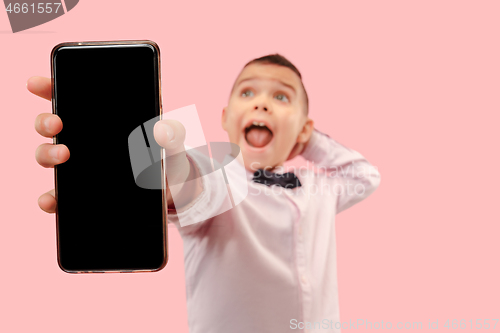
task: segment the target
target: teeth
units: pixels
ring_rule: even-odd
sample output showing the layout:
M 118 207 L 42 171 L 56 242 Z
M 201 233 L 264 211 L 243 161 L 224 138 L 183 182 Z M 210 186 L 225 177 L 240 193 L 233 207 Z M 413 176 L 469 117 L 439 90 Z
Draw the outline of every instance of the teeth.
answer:
M 257 126 L 264 127 L 266 126 L 264 122 L 253 121 L 252 124 L 252 125 Z

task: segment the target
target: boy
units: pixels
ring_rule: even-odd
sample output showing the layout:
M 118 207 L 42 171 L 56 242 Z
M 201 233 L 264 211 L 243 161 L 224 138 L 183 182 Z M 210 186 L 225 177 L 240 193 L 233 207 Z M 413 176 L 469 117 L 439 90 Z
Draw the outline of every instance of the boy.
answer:
M 380 180 L 379 172 L 360 154 L 341 145 L 326 135 L 313 128 L 313 121 L 308 116 L 308 99 L 298 69 L 278 53 L 252 60 L 244 67 L 235 81 L 228 104 L 222 111 L 221 123 L 231 142 L 240 147 L 248 183 L 248 196 L 232 209 L 200 222 L 196 221 L 201 211 L 216 211 L 221 204 L 222 190 L 199 178 L 167 196 L 169 208 L 168 222 L 176 224 L 183 239 L 185 264 L 186 288 L 190 333 L 274 332 L 338 332 L 339 313 L 337 287 L 335 230 L 335 215 L 367 197 L 378 187 Z M 170 168 L 168 179 L 184 180 L 207 171 L 211 166 L 194 153 L 183 154 L 185 130 L 181 123 L 171 120 L 162 120 L 156 123 L 154 131 L 155 139 L 165 150 L 167 155 L 176 155 L 177 160 L 168 162 L 178 167 Z M 42 166 L 52 167 L 69 159 L 69 151 L 66 146 L 56 147 L 50 144 L 43 144 L 37 148 L 36 159 Z M 287 176 L 281 172 L 283 163 L 299 154 L 324 171 L 317 174 L 310 170 Z M 40 114 L 35 123 L 36 131 L 50 138 L 61 130 L 62 124 L 57 115 Z M 50 79 L 31 78 L 27 88 L 34 93 L 50 100 Z M 53 190 L 39 197 L 39 206 L 45 211 L 53 213 L 56 206 Z M 181 227 L 178 221 L 182 218 L 186 227 Z

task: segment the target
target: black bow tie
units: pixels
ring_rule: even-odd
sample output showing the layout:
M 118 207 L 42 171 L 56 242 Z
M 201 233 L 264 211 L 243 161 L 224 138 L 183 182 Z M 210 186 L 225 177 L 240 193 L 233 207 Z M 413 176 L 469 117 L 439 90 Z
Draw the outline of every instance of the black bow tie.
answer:
M 268 171 L 262 169 L 258 169 L 254 174 L 253 179 L 254 182 L 270 186 L 275 184 L 287 188 L 291 188 L 300 187 L 301 183 L 294 173 L 288 172 L 283 174 L 279 174 Z

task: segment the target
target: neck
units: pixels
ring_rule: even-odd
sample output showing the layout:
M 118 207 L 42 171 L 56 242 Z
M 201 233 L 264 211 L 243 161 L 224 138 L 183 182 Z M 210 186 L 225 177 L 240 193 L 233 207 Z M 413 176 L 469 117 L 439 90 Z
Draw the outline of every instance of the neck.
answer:
M 259 169 L 264 169 L 267 171 L 274 172 L 274 173 L 278 172 L 279 173 L 284 172 L 284 167 L 283 163 L 279 163 L 279 164 L 273 166 L 269 166 L 258 168 Z M 246 165 L 243 161 L 238 158 L 239 153 L 240 155 L 240 150 L 238 149 L 232 149 L 231 153 L 229 155 L 238 160 L 241 164 Z M 254 172 L 258 170 L 256 169 L 252 169 L 250 166 L 246 167 L 248 166 L 244 167 L 249 171 L 253 173 Z M 235 146 L 231 147 L 234 148 L 234 147 Z

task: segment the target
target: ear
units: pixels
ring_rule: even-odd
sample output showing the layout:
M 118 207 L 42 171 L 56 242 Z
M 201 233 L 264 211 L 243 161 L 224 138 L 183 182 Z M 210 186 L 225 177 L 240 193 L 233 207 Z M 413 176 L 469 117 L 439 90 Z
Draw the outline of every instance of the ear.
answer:
M 226 109 L 228 108 L 226 107 L 228 106 L 224 107 L 222 111 L 221 124 L 223 129 L 227 132 L 226 126 L 227 118 L 227 113 Z
M 305 122 L 297 138 L 297 143 L 304 143 L 308 142 L 313 132 L 313 127 L 314 123 L 313 120 L 308 117 L 307 117 Z

